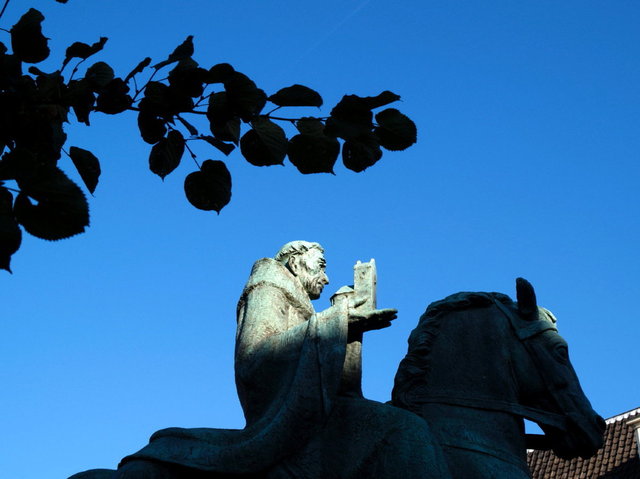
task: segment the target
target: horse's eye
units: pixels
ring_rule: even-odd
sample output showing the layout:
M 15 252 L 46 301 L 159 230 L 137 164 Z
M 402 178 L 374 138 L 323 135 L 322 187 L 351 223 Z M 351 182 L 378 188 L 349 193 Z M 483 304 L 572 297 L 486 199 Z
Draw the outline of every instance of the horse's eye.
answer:
M 569 358 L 568 355 L 568 349 L 566 345 L 562 344 L 555 347 L 554 352 L 555 356 L 560 360 L 564 362 L 567 362 Z

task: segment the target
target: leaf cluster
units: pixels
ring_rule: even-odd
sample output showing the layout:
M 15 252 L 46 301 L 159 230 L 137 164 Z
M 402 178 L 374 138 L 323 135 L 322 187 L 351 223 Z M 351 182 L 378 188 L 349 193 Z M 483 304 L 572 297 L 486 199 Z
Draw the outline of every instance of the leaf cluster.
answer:
M 93 43 L 75 42 L 67 48 L 60 69 L 51 73 L 43 72 L 34 65 L 50 57 L 48 40 L 42 32 L 43 15 L 32 7 L 11 29 L 11 51 L 0 42 L 0 245 L 0 268 L 10 271 L 10 258 L 20 247 L 22 230 L 45 240 L 64 239 L 83 232 L 89 224 L 89 207 L 84 193 L 57 165 L 64 152 L 69 157 L 88 191 L 93 194 L 98 184 L 101 170 L 100 161 L 88 150 L 74 146 L 65 149 L 67 137 L 63 128 L 73 114 L 77 121 L 88 126 L 95 112 L 112 115 L 135 110 L 140 137 L 151 146 L 148 160 L 150 171 L 163 179 L 179 166 L 186 151 L 194 161 L 195 170 L 185 176 L 184 187 L 186 199 L 198 209 L 219 212 L 231 199 L 231 175 L 224 161 L 207 159 L 201 165 L 189 144 L 193 141 L 204 142 L 226 157 L 237 148 L 249 163 L 256 166 L 282 165 L 286 158 L 302 173 L 332 173 L 340 153 L 345 167 L 359 173 L 380 160 L 383 150 L 404 150 L 416 141 L 416 126 L 410 119 L 394 108 L 373 112 L 401 99 L 397 94 L 386 91 L 374 97 L 344 96 L 327 117 L 274 117 L 275 111 L 292 107 L 320 107 L 324 103 L 319 93 L 308 87 L 294 84 L 269 96 L 251 79 L 225 62 L 205 69 L 194 60 L 193 36 L 188 36 L 165 60 L 155 63 L 147 56 L 124 77 L 118 76 L 110 65 L 101 61 L 91 64 L 80 77 L 80 66 L 104 48 L 108 38 L 102 37 Z M 281 123 L 294 125 L 296 133 L 289 138 Z M 160 81 L 156 76 L 163 69 L 169 70 Z M 273 108 L 264 113 L 269 102 Z

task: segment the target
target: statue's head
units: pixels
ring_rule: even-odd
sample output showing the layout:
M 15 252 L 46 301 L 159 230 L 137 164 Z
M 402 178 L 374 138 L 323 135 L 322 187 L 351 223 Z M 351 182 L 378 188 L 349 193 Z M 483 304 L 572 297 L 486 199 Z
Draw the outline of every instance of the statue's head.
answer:
M 324 286 L 330 282 L 325 272 L 326 264 L 324 256 L 324 248 L 318 243 L 299 240 L 287 243 L 279 250 L 274 259 L 285 265 L 294 276 L 296 276 L 311 299 L 315 299 L 319 298 Z

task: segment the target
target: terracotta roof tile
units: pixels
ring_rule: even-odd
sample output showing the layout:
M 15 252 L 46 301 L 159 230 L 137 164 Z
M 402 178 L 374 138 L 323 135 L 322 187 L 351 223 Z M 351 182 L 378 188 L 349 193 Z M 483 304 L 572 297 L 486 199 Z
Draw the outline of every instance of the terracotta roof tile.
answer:
M 604 447 L 588 460 L 578 458 L 567 461 L 559 458 L 550 451 L 532 451 L 528 453 L 528 461 L 533 479 L 640 479 L 640 459 L 638 455 L 638 446 L 635 441 L 633 428 L 627 425 L 628 421 L 640 416 L 640 407 L 618 416 L 608 419 Z

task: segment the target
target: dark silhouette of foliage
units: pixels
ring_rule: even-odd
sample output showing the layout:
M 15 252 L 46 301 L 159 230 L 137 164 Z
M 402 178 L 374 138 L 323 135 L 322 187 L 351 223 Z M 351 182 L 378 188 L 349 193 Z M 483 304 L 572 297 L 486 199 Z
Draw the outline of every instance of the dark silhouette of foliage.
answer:
M 10 271 L 10 258 L 20 247 L 22 230 L 43 239 L 58 240 L 82 233 L 89 224 L 89 209 L 84 192 L 56 166 L 63 152 L 70 157 L 88 191 L 93 194 L 98 184 L 101 170 L 99 160 L 88 150 L 74 146 L 65 151 L 67 139 L 63 126 L 73 118 L 89 127 L 91 118 L 96 113 L 115 115 L 128 111 L 136 111 L 141 139 L 151 145 L 148 168 L 163 179 L 178 167 L 186 149 L 193 159 L 196 170 L 186 176 L 184 186 L 187 200 L 198 209 L 219 212 L 231 199 L 231 176 L 223 160 L 207 160 L 200 165 L 188 145 L 192 141 L 203 141 L 227 156 L 238 146 L 243 157 L 254 166 L 283 165 L 286 156 L 301 173 L 333 173 L 342 145 L 342 160 L 347 168 L 360 173 L 382 158 L 382 147 L 389 150 L 403 150 L 416 142 L 416 124 L 396 109 L 388 108 L 374 115 L 372 111 L 399 100 L 399 95 L 386 91 L 374 97 L 344 96 L 327 117 L 284 118 L 272 115 L 278 109 L 292 107 L 319 107 L 324 103 L 319 93 L 306 86 L 294 84 L 269 96 L 250 78 L 225 62 L 205 69 L 194 58 L 194 36 L 188 36 L 166 59 L 153 64 L 152 58 L 145 58 L 123 78 L 106 62 L 95 62 L 82 73 L 79 67 L 105 47 L 108 38 L 102 36 L 94 43 L 75 42 L 67 48 L 59 70 L 47 74 L 33 65 L 24 72 L 24 64 L 36 64 L 49 57 L 48 39 L 42 32 L 43 14 L 32 7 L 10 30 L 12 52 L 0 42 L 0 238 L 0 268 Z M 293 124 L 299 133 L 290 138 L 278 123 Z M 163 80 L 154 80 L 158 71 L 168 68 Z M 264 112 L 267 102 L 276 106 L 268 112 Z M 6 0 L 0 18 L 8 4 Z

